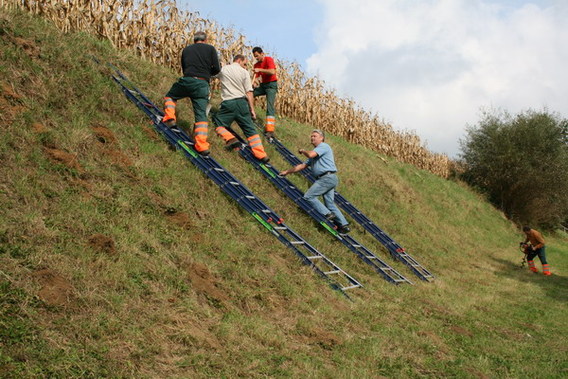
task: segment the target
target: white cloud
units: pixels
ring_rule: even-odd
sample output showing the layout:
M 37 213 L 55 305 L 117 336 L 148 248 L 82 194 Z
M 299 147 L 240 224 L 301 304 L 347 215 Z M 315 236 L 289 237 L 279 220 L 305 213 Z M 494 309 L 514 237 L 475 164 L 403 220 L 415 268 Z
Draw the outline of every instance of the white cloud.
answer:
M 319 0 L 325 11 L 325 19 L 315 39 L 319 49 L 307 60 L 309 73 L 316 74 L 337 90 L 339 94 L 353 98 L 366 109 L 376 112 L 397 129 L 414 130 L 431 150 L 455 156 L 459 149 L 458 139 L 463 137 L 466 124 L 474 124 L 478 121 L 480 107 L 501 107 L 514 114 L 529 108 L 540 110 L 544 107 L 568 117 L 568 26 L 568 1 L 549 2 L 547 6 L 526 1 L 468 0 Z

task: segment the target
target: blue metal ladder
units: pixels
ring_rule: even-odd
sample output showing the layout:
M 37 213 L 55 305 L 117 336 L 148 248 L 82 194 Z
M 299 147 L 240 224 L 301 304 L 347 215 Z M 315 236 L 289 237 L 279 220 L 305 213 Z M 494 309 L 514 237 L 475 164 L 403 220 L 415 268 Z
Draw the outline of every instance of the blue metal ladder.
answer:
M 241 143 L 239 150 L 240 155 L 259 171 L 278 188 L 282 191 L 303 210 L 314 219 L 362 260 L 373 268 L 376 272 L 380 274 L 388 281 L 396 284 L 405 283 L 412 283 L 350 235 L 338 233 L 333 224 L 317 211 L 308 201 L 304 199 L 304 193 L 285 177 L 279 175 L 279 171 L 273 166 L 267 163 L 263 163 L 254 157 L 251 149 L 241 136 L 229 127 L 226 127 Z
M 181 151 L 184 156 L 202 171 L 262 225 L 267 229 L 282 243 L 293 251 L 303 263 L 309 266 L 319 275 L 326 280 L 331 287 L 351 299 L 345 291 L 355 288 L 363 287 L 360 283 L 306 241 L 283 222 L 282 218 L 278 215 L 256 196 L 248 188 L 210 156 L 204 157 L 198 154 L 193 146 L 194 142 L 184 131 L 178 128 L 169 128 L 162 122 L 163 112 L 155 105 L 118 70 L 114 65 L 107 64 L 113 71 L 112 78 L 118 84 L 125 95 L 132 102 L 150 118 L 155 129 L 164 139 L 177 149 Z
M 337 205 L 347 213 L 386 248 L 392 257 L 400 261 L 410 268 L 419 278 L 425 281 L 430 281 L 434 279 L 434 275 L 430 272 L 417 261 L 401 246 L 389 236 L 364 214 L 354 206 L 344 197 L 336 191 L 335 194 L 335 201 Z M 268 140 L 283 157 L 289 163 L 293 166 L 303 163 L 300 159 L 283 145 L 281 141 L 276 138 L 269 138 Z M 302 170 L 301 173 L 308 179 L 311 184 L 316 180 L 310 170 Z M 262 131 L 265 129 L 260 125 L 255 125 Z

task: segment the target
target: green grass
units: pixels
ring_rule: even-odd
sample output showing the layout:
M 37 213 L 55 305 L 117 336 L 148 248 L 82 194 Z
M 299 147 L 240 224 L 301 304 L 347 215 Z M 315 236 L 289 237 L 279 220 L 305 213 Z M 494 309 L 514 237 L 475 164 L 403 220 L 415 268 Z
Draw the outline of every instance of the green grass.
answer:
M 554 276 L 548 278 L 518 267 L 522 257 L 516 248 L 522 234 L 479 195 L 461 183 L 445 180 L 329 135 L 328 142 L 333 146 L 340 171 L 340 191 L 437 276 L 433 283 L 420 282 L 402 263 L 391 260 L 380 244 L 355 225 L 353 235 L 416 284 L 412 286 L 392 286 L 316 225 L 247 163 L 224 149 L 211 132 L 213 156 L 244 182 L 306 239 L 366 286 L 351 292 L 355 302 L 347 301 L 331 289 L 228 196 L 150 130 L 146 119 L 87 55 L 114 63 L 158 104 L 177 74 L 153 65 L 83 33 L 61 35 L 44 21 L 10 11 L 0 17 L 0 109 L 3 121 L 0 128 L 0 377 L 328 377 L 565 377 L 568 373 L 566 360 L 568 236 L 564 233 L 545 233 L 547 252 Z M 278 119 L 278 134 L 291 150 L 309 147 L 310 126 Z M 40 54 L 30 56 L 15 40 L 16 36 L 36 45 Z M 276 168 L 288 166 L 270 145 L 265 146 Z M 191 125 L 189 104 L 182 101 L 178 109 L 185 125 Z M 103 126 L 116 138 L 102 142 L 94 128 Z M 309 185 L 299 174 L 289 178 L 303 190 Z M 96 245 L 96 235 L 105 235 L 114 245 Z M 67 154 L 72 160 L 54 157 L 53 149 Z

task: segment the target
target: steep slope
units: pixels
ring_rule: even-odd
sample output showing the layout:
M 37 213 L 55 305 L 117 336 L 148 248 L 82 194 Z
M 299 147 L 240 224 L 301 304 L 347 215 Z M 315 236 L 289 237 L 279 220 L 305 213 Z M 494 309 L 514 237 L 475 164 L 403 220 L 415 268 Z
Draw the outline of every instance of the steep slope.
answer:
M 336 294 L 211 182 L 154 134 L 143 115 L 129 102 L 89 55 L 113 62 L 158 103 L 177 75 L 152 65 L 85 34 L 62 35 L 44 21 L 10 11 L 0 16 L 0 110 L 1 114 L 0 139 L 0 377 L 195 377 L 274 376 L 345 377 L 407 376 L 560 377 L 566 369 L 567 236 L 548 237 L 553 277 L 536 276 L 518 268 L 521 257 L 515 246 L 522 237 L 509 222 L 467 187 L 383 158 L 370 151 L 330 136 L 340 168 L 340 190 L 437 276 L 435 283 L 421 283 L 401 264 L 390 259 L 377 243 L 355 226 L 354 234 L 416 283 L 412 286 L 392 286 L 332 239 L 234 153 L 225 152 L 217 138 L 212 138 L 214 156 L 285 218 L 290 225 L 364 284 L 352 304 Z M 291 147 L 306 147 L 310 128 L 284 119 L 278 134 Z M 285 167 L 284 161 L 268 146 L 275 167 Z M 181 117 L 190 120 L 188 103 L 181 102 Z M 307 184 L 299 175 L 292 180 L 305 190 Z

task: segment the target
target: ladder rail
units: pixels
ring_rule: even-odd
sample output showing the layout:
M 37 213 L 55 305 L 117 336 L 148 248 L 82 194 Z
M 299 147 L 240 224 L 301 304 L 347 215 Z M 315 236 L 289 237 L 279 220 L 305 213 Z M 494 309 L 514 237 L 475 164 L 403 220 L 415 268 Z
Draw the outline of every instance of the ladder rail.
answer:
M 193 140 L 181 129 L 170 129 L 161 122 L 162 112 L 114 66 L 109 65 L 114 71 L 116 75 L 112 75 L 113 80 L 118 84 L 128 100 L 132 102 L 150 118 L 155 129 L 163 138 L 177 149 L 244 209 L 273 234 L 286 246 L 290 248 L 304 264 L 309 266 L 335 290 L 340 292 L 349 299 L 352 299 L 345 291 L 354 288 L 359 288 L 363 285 L 342 269 L 284 224 L 282 219 L 227 170 L 211 157 L 203 157 L 197 154 L 193 147 Z M 322 257 L 316 261 L 321 263 L 327 268 L 321 268 L 309 258 L 313 256 Z M 339 280 L 331 276 L 339 276 L 348 283 L 344 286 Z M 295 241 L 302 241 L 302 244 L 294 244 Z M 301 250 L 306 250 L 307 254 Z
M 308 201 L 304 199 L 304 193 L 285 177 L 279 175 L 279 171 L 272 165 L 267 163 L 263 163 L 255 158 L 249 146 L 245 144 L 242 137 L 229 127 L 225 127 L 240 140 L 241 144 L 239 151 L 240 155 L 251 164 L 278 188 L 283 192 L 291 199 L 304 211 L 360 258 L 388 281 L 397 284 L 405 282 L 411 284 L 413 283 L 406 278 L 364 246 L 353 237 L 348 234 L 343 235 L 338 233 L 335 229 L 333 224 L 317 211 Z M 372 256 L 372 259 L 367 258 Z
M 371 220 L 342 196 L 339 192 L 335 191 L 335 203 L 348 214 L 381 243 L 385 247 L 392 257 L 400 261 L 409 267 L 413 273 L 417 275 L 421 280 L 428 281 L 434 279 L 434 275 L 409 254 L 385 232 L 381 229 Z M 288 163 L 294 166 L 303 162 L 300 159 L 283 145 L 281 141 L 276 138 L 270 138 L 269 141 Z M 312 183 L 316 180 L 310 170 L 302 170 L 301 174 Z M 256 124 L 257 128 L 262 129 L 260 125 Z

